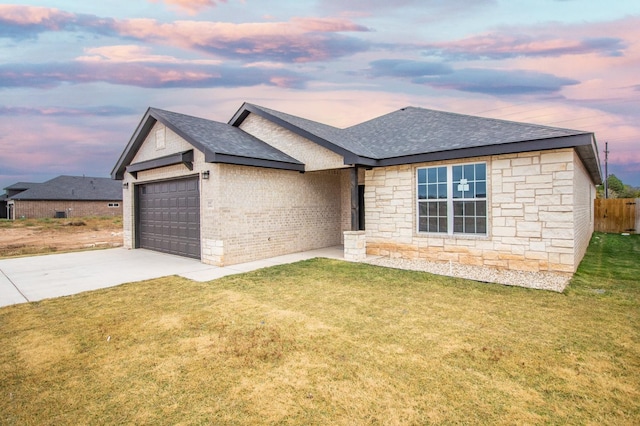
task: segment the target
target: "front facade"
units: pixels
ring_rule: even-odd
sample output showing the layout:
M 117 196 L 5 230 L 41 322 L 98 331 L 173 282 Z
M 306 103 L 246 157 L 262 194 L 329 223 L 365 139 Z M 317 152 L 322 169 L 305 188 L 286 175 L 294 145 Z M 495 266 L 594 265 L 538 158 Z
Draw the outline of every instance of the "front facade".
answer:
M 201 259 L 205 264 L 228 265 L 306 250 L 344 244 L 346 253 L 357 253 L 466 264 L 527 271 L 574 272 L 586 250 L 593 228 L 593 201 L 600 174 L 593 134 L 408 108 L 348 129 L 339 129 L 246 103 L 226 125 L 160 110 L 149 109 L 111 175 L 123 183 L 123 215 L 125 247 L 147 248 Z M 439 140 L 450 140 L 449 127 L 459 132 L 460 122 L 470 124 L 473 144 L 452 141 L 453 150 Z M 426 124 L 406 136 L 388 123 L 401 122 L 403 128 L 423 117 Z M 484 143 L 480 140 L 504 139 L 494 143 Z

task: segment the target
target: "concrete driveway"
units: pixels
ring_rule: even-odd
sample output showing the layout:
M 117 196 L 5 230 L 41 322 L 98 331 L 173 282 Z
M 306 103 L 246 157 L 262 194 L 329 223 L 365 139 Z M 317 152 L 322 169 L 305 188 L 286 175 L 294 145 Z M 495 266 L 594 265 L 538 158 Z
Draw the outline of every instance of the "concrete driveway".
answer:
M 228 275 L 251 271 L 257 269 L 318 257 L 343 258 L 342 246 L 291 254 L 258 261 L 224 267 L 218 267 L 204 264 L 197 260 L 142 249 L 130 250 L 122 248 L 48 255 L 0 260 L 0 307 L 16 304 L 75 294 L 82 292 L 115 286 L 121 284 L 172 275 L 177 275 L 197 281 L 208 281 Z

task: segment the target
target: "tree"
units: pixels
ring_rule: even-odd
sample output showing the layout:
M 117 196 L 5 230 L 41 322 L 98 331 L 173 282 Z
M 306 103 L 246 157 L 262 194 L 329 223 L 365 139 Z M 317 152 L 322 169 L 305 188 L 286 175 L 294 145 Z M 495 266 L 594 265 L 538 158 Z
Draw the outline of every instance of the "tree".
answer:
M 621 194 L 624 190 L 625 185 L 624 185 L 622 181 L 613 174 L 610 174 L 607 181 L 608 185 L 608 188 L 609 192 L 614 191 L 617 195 Z M 619 198 L 617 197 L 610 197 L 613 198 Z

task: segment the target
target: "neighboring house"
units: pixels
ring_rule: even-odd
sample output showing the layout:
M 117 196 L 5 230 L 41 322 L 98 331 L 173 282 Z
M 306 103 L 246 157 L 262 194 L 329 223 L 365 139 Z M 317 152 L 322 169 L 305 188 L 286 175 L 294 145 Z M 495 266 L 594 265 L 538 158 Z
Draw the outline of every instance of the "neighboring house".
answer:
M 11 219 L 12 217 L 12 213 L 8 204 L 9 197 L 13 196 L 30 188 L 38 185 L 38 183 L 26 182 L 18 182 L 7 187 L 3 188 L 5 190 L 5 194 L 0 195 L 0 218 Z
M 586 249 L 593 230 L 593 200 L 601 177 L 595 137 L 592 133 L 408 107 L 345 129 L 337 128 L 251 104 L 244 104 L 226 124 L 153 108 L 149 108 L 111 173 L 114 179 L 123 180 L 124 245 L 130 248 L 146 248 L 197 258 L 208 264 L 226 265 L 345 243 L 345 257 L 357 260 L 369 254 L 532 271 L 574 272 Z
M 79 176 L 59 176 L 43 183 L 18 183 L 5 188 L 7 199 L 7 211 L 9 219 L 32 218 L 58 218 L 92 216 L 117 216 L 122 214 L 122 188 L 120 183 L 108 178 L 102 178 Z

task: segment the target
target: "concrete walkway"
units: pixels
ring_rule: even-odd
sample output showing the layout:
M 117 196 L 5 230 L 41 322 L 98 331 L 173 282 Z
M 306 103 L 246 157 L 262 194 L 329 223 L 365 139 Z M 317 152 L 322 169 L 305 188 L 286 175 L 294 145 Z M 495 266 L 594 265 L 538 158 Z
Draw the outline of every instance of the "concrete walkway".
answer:
M 47 255 L 0 260 L 0 307 L 74 294 L 114 286 L 125 283 L 157 278 L 170 275 L 177 275 L 197 281 L 203 282 L 229 275 L 241 273 L 267 267 L 319 257 L 343 259 L 343 250 L 341 246 L 285 255 L 257 261 L 224 267 L 219 267 L 203 264 L 198 260 L 181 257 L 143 249 L 129 250 L 123 248 Z

